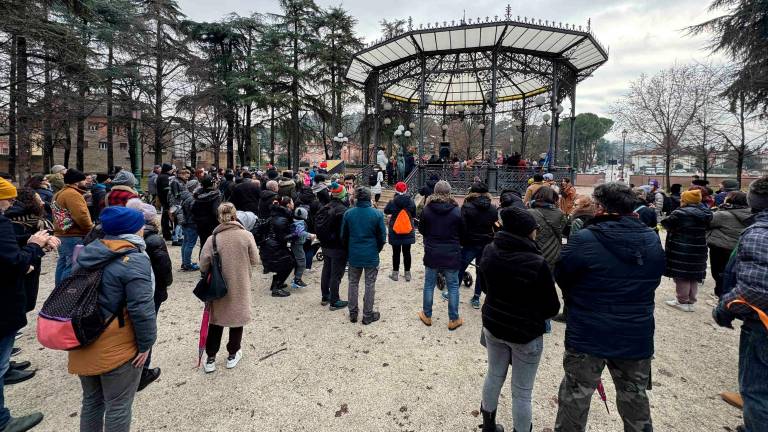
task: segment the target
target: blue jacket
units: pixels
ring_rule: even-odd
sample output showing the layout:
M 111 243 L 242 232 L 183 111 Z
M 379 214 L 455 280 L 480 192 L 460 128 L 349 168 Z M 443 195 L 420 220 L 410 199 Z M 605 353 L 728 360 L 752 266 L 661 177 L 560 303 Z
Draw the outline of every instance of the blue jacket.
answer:
M 460 239 L 463 235 L 464 225 L 462 221 L 461 212 L 456 202 L 451 198 L 438 194 L 434 194 L 429 197 L 421 215 L 419 226 L 419 231 L 424 238 L 424 255 L 423 262 L 426 267 L 443 270 L 459 270 L 461 266 L 461 252 Z
M 77 266 L 86 269 L 95 267 L 105 262 L 110 261 L 104 269 L 98 303 L 103 317 L 108 318 L 114 313 L 125 307 L 132 322 L 139 352 L 144 352 L 150 349 L 156 340 L 156 318 L 154 297 L 153 274 L 149 257 L 137 247 L 121 249 L 117 251 L 111 250 L 100 240 L 87 244 L 79 254 L 77 260 Z
M 653 355 L 655 290 L 659 286 L 665 267 L 665 256 L 658 236 L 635 217 L 625 216 L 596 216 L 584 228 L 571 236 L 568 243 L 563 249 L 555 271 L 556 281 L 562 290 L 568 311 L 565 344 L 567 349 L 601 358 L 616 359 L 647 359 Z
M 348 261 L 350 266 L 362 268 L 379 267 L 379 253 L 386 242 L 386 230 L 382 213 L 372 207 L 370 200 L 358 200 L 355 207 L 348 210 L 344 214 L 341 227 L 341 237 L 348 251 Z

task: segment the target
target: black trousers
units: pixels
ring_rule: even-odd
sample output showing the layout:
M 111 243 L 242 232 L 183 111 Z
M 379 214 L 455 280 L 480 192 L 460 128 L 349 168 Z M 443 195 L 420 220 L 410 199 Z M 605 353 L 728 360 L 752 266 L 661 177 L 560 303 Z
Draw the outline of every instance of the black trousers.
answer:
M 322 300 L 326 300 L 332 303 L 340 299 L 339 292 L 340 284 L 345 272 L 347 261 L 347 252 L 343 249 L 333 249 L 324 247 L 323 252 L 324 256 L 323 267 L 321 275 L 321 292 Z
M 163 207 L 161 211 L 161 223 L 162 235 L 165 240 L 168 241 L 172 239 L 172 232 L 173 230 L 172 223 L 168 214 L 168 208 Z
M 208 336 L 206 342 L 206 353 L 208 357 L 215 357 L 220 347 L 224 327 L 212 324 L 209 324 Z M 233 355 L 240 351 L 243 332 L 243 327 L 229 327 L 229 339 L 227 345 L 227 350 L 229 355 Z
M 403 245 L 392 245 L 393 254 L 392 258 L 393 264 L 393 269 L 396 273 L 399 269 L 400 265 L 400 255 L 402 250 L 404 267 L 404 271 L 409 272 L 411 268 L 411 244 L 405 244 Z
M 274 274 L 272 283 L 271 290 L 275 290 L 280 288 L 282 284 L 284 284 L 287 279 L 293 270 L 293 265 L 290 269 L 280 272 Z
M 723 274 L 730 257 L 732 250 L 711 246 L 709 247 L 710 255 L 709 253 L 710 258 L 711 272 L 712 276 L 715 281 L 715 294 L 720 298 L 723 294 Z

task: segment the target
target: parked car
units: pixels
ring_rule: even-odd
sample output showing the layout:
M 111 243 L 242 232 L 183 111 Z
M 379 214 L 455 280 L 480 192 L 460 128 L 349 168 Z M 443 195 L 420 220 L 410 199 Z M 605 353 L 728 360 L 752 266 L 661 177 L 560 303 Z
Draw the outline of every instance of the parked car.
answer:
M 684 169 L 676 169 L 671 171 L 672 174 L 687 174 L 688 172 Z

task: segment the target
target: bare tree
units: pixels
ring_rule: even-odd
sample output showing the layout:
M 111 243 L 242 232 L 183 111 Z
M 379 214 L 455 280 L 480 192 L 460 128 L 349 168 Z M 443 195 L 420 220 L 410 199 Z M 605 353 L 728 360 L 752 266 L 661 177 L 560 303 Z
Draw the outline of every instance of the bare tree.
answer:
M 664 161 L 666 185 L 670 184 L 670 168 L 673 156 L 679 153 L 681 143 L 704 103 L 710 89 L 706 88 L 707 69 L 700 65 L 676 65 L 662 71 L 651 77 L 644 74 L 630 84 L 629 91 L 610 108 L 612 114 L 621 128 L 626 129 L 633 135 L 651 143 L 651 150 L 662 154 Z

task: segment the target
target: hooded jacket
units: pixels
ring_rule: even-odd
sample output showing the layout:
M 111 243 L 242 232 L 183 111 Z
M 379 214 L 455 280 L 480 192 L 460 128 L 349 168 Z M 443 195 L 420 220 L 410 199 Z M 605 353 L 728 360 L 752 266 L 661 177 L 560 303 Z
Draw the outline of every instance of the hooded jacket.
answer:
M 315 218 L 315 223 L 316 233 L 323 249 L 331 249 L 344 250 L 344 244 L 341 237 L 341 228 L 344 215 L 348 208 L 339 198 L 332 198 L 329 203 L 320 208 Z
M 487 329 L 497 338 L 516 344 L 525 344 L 545 333 L 545 320 L 557 315 L 560 305 L 551 272 L 534 241 L 502 230 L 495 235 L 492 243 L 485 247 L 478 269 L 478 278 L 486 296 L 482 309 L 482 317 L 483 327 Z
M 235 186 L 232 192 L 230 199 L 231 203 L 235 206 L 237 210 L 254 212 L 253 213 L 258 215 L 261 193 L 261 189 L 256 183 L 246 178 L 243 182 Z
M 285 196 L 294 199 L 295 195 L 296 184 L 294 180 L 287 178 L 282 178 L 278 183 L 279 188 L 278 191 L 278 196 Z
M 210 235 L 218 224 L 218 208 L 221 202 L 221 195 L 219 191 L 215 189 L 210 190 L 200 189 L 193 194 L 194 198 L 194 202 L 192 205 L 192 216 L 198 233 L 203 241 Z
M 73 224 L 67 231 L 62 231 L 59 227 L 55 225 L 55 234 L 59 237 L 84 237 L 93 227 L 93 223 L 85 200 L 83 196 L 85 192 L 73 185 L 67 185 L 54 196 L 54 201 L 58 207 L 68 210 L 71 216 Z
M 12 223 L 17 243 L 19 249 L 24 249 L 30 237 L 42 229 L 52 229 L 52 224 L 43 216 L 38 216 L 17 202 L 4 213 L 4 216 L 8 218 Z M 41 257 L 32 260 L 31 264 L 34 268 L 33 272 L 26 273 L 16 279 L 18 283 L 24 288 L 26 296 L 26 301 L 25 312 L 30 312 L 35 308 L 39 290 L 39 280 L 41 272 Z
M 422 212 L 419 224 L 419 232 L 424 236 L 424 256 L 423 261 L 425 266 L 434 269 L 459 270 L 461 266 L 461 252 L 460 239 L 463 234 L 463 226 L 461 212 L 457 204 L 450 196 L 441 194 L 432 194 L 428 199 Z
M 138 193 L 131 187 L 126 185 L 114 185 L 106 195 L 106 206 L 109 207 L 120 206 L 125 207 L 128 200 L 139 197 Z
M 309 187 L 304 187 L 297 193 L 296 205 L 304 207 L 308 210 L 308 219 L 306 220 L 307 230 L 311 233 L 316 233 L 315 222 L 315 218 L 322 205 Z
M 343 217 L 341 228 L 341 237 L 347 248 L 349 265 L 355 267 L 362 268 L 379 267 L 379 253 L 386 242 L 386 229 L 383 218 L 383 214 L 378 210 L 373 208 L 370 200 L 358 199 L 354 207 L 346 211 Z
M 141 238 L 134 236 L 121 236 L 122 238 L 99 240 L 90 243 L 84 247 L 78 256 L 76 266 L 87 270 L 105 264 L 98 300 L 101 315 L 106 319 L 117 313 L 126 312 L 125 326 L 120 328 L 117 318 L 91 345 L 69 352 L 69 373 L 87 376 L 103 374 L 116 368 L 134 358 L 137 353 L 148 351 L 155 343 L 157 335 L 152 267 L 148 256 L 143 252 L 144 243 Z
M 739 237 L 744 230 L 751 222 L 753 215 L 749 207 L 723 205 L 714 213 L 707 232 L 707 245 L 711 247 L 716 247 L 724 249 L 732 250 L 736 247 Z
M 270 190 L 265 190 L 261 192 L 258 207 L 257 216 L 261 219 L 265 219 L 270 217 L 271 209 L 273 203 L 277 198 L 278 194 Z
M 647 359 L 653 355 L 655 291 L 659 285 L 665 266 L 665 256 L 658 236 L 635 217 L 605 215 L 595 217 L 581 230 L 573 234 L 564 248 L 555 270 L 555 278 L 562 291 L 568 310 L 565 343 L 566 349 L 606 359 Z
M 155 181 L 157 193 L 161 204 L 164 209 L 168 209 L 170 206 L 169 200 L 170 188 L 170 180 L 171 176 L 169 174 L 173 167 L 167 164 L 163 164 L 161 173 L 157 177 Z
M 706 277 L 708 251 L 706 237 L 706 231 L 712 218 L 712 212 L 707 208 L 692 205 L 678 208 L 660 222 L 667 231 L 665 247 L 667 262 L 665 275 L 669 277 L 700 281 Z
M 416 214 L 416 205 L 410 195 L 404 194 L 399 194 L 385 206 L 384 215 L 390 215 L 388 226 L 388 242 L 392 245 L 405 245 L 415 244 L 415 225 L 414 218 Z M 399 234 L 395 232 L 393 228 L 397 218 L 402 210 L 405 210 L 409 216 L 412 228 L 411 232 L 406 234 Z
M 463 234 L 461 241 L 461 246 L 466 247 L 473 247 L 484 246 L 488 244 L 493 240 L 495 223 L 498 219 L 498 212 L 496 206 L 492 204 L 490 194 L 484 193 L 470 193 L 465 199 L 461 209 L 462 221 L 464 225 Z
M 265 273 L 279 273 L 283 271 L 288 271 L 294 267 L 294 260 L 292 252 L 288 247 L 288 242 L 294 239 L 292 232 L 292 213 L 288 208 L 277 205 L 273 205 L 270 210 L 270 230 L 265 239 L 259 246 L 259 252 Z

